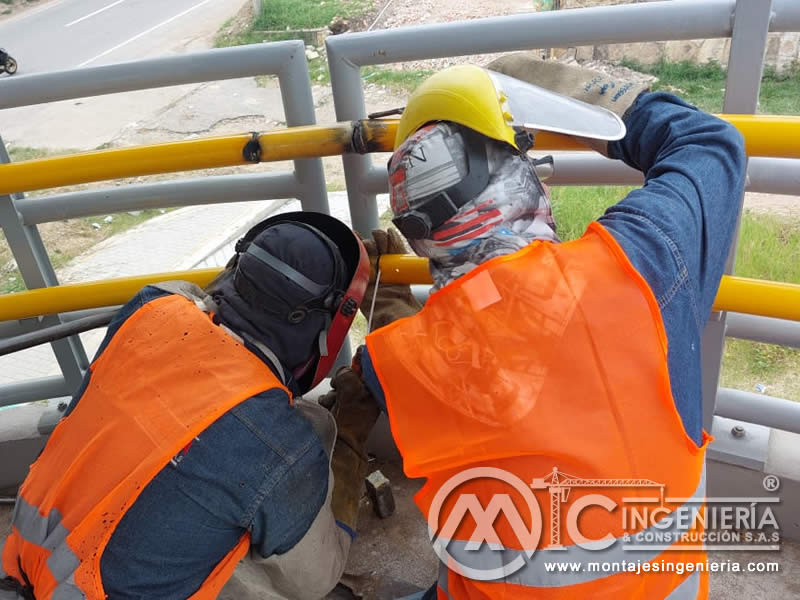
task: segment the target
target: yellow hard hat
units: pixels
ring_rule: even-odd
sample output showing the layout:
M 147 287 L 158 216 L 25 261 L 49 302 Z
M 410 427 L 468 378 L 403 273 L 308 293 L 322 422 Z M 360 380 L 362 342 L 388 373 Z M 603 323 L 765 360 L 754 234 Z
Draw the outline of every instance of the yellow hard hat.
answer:
M 522 152 L 527 151 L 532 143 L 530 133 L 543 130 L 576 136 L 607 140 L 621 139 L 625 133 L 625 126 L 619 117 L 611 111 L 576 100 L 514 78 L 473 65 L 458 65 L 446 69 L 431 76 L 421 84 L 411 96 L 399 122 L 394 145 L 395 150 L 412 134 L 427 123 L 439 121 L 454 122 L 495 140 L 507 143 Z
M 510 124 L 510 114 L 505 116 L 501 108 L 502 101 L 494 84 L 486 70 L 473 65 L 458 65 L 444 70 L 431 76 L 420 85 L 411 96 L 402 114 L 397 130 L 394 146 L 396 150 L 405 139 L 425 124 L 434 121 L 451 121 L 478 132 L 487 137 L 505 142 L 516 147 L 514 139 L 516 133 Z

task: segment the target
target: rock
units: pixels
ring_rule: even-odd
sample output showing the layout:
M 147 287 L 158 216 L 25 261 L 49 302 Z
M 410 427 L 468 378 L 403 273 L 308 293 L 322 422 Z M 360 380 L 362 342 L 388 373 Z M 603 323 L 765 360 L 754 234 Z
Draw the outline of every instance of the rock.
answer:
M 350 26 L 349 22 L 342 17 L 336 16 L 332 20 L 328 27 L 328 28 L 333 35 L 337 35 L 349 30 Z
M 110 216 L 107 216 L 103 219 L 104 223 L 109 224 L 113 222 L 113 216 L 109 215 Z
M 99 223 L 95 222 L 94 221 L 91 225 L 93 229 L 100 229 L 101 227 L 101 225 Z
M 376 515 L 383 519 L 392 515 L 395 510 L 395 502 L 389 479 L 385 477 L 380 470 L 376 470 L 365 479 L 368 495 L 372 503 L 373 509 Z
M 133 211 L 128 211 L 128 214 L 135 217 L 141 215 L 143 211 L 139 210 L 135 210 Z
M 307 48 L 305 51 L 306 58 L 309 60 L 313 60 L 318 58 L 321 56 L 320 55 L 317 51 L 312 48 L 311 49 Z

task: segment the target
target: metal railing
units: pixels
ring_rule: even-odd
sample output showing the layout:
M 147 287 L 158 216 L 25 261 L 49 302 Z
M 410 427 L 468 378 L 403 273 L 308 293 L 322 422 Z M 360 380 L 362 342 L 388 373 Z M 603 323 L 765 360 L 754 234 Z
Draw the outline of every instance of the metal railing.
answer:
M 198 204 L 196 193 L 208 201 L 227 202 L 292 197 L 300 199 L 304 209 L 329 212 L 322 160 L 315 156 L 294 161 L 294 171 L 232 176 L 210 182 L 206 179 L 177 181 L 162 184 L 82 192 L 39 199 L 29 205 L 20 190 L 0 192 L 0 223 L 27 289 L 33 289 L 58 285 L 58 280 L 35 224 L 60 219 L 107 212 L 110 205 L 124 211 L 151 206 L 157 201 L 159 206 Z M 136 90 L 260 75 L 276 75 L 279 81 L 286 122 L 291 126 L 314 125 L 315 114 L 304 44 L 299 40 L 232 48 L 90 68 L 25 76 L 4 80 L 0 86 L 0 109 Z M 77 388 L 88 365 L 88 360 L 79 338 L 74 336 L 51 344 L 62 375 L 17 383 L 0 388 L 0 404 L 69 395 Z M 58 315 L 48 315 L 33 326 L 55 325 L 62 320 Z M 11 161 L 0 138 L 0 165 Z M 26 208 L 33 208 L 36 216 L 27 221 Z M 91 180 L 83 173 L 75 181 Z M 220 193 L 215 199 L 210 196 L 215 191 Z
M 665 2 L 599 7 L 413 27 L 329 37 L 326 42 L 337 120 L 363 119 L 367 114 L 360 70 L 366 66 L 439 58 L 543 48 L 580 46 L 601 44 L 731 37 L 731 43 L 724 109 L 725 114 L 755 114 L 757 106 L 768 32 L 800 31 L 800 4 L 794 0 L 706 0 L 702 2 L 676 0 Z M 352 155 L 343 158 L 353 226 L 365 235 L 378 225 L 374 195 L 389 189 L 384 170 L 374 166 L 368 157 Z M 616 162 L 583 153 L 555 156 L 555 177 L 547 183 L 566 185 L 641 183 L 641 174 Z M 727 313 L 714 313 L 703 336 L 703 391 L 705 428 L 712 431 L 724 341 L 727 330 Z M 800 162 L 762 159 L 749 161 L 750 190 L 799 194 Z M 751 415 L 755 424 L 775 421 L 763 416 L 760 409 L 769 413 L 775 408 L 764 396 L 748 394 L 748 401 L 755 407 Z M 748 321 L 751 332 L 757 330 L 762 342 L 784 339 L 774 335 L 775 322 L 755 318 Z M 784 420 L 783 427 L 800 432 L 800 414 L 796 410 L 790 426 Z M 733 273 L 734 243 L 725 273 Z M 796 146 L 796 138 L 786 140 Z
M 304 209 L 329 212 L 320 156 L 342 153 L 353 228 L 366 235 L 379 224 L 375 194 L 389 191 L 385 168 L 374 166 L 366 152 L 391 149 L 392 122 L 357 124 L 367 116 L 360 70 L 365 66 L 504 51 L 611 43 L 732 37 L 724 113 L 755 113 L 768 32 L 800 31 L 800 3 L 795 0 L 676 0 L 494 18 L 328 37 L 326 45 L 338 125 L 327 129 L 326 137 L 314 137 L 316 130 L 291 130 L 260 135 L 262 160 L 295 159 L 294 172 L 226 176 L 62 194 L 29 200 L 19 192 L 60 185 L 142 174 L 245 163 L 241 152 L 250 135 L 230 136 L 43 160 L 0 167 L 0 217 L 0 221 L 29 289 L 58 285 L 35 225 L 64 218 L 154 207 L 290 197 L 300 198 Z M 11 79 L 0 82 L 0 109 L 98 94 L 273 73 L 279 78 L 288 126 L 311 125 L 315 120 L 303 42 L 266 44 Z M 800 432 L 800 404 L 754 394 L 718 389 L 719 368 L 725 335 L 800 347 L 800 324 L 779 319 L 738 314 L 714 313 L 704 337 L 704 409 L 709 430 L 715 414 Z M 74 337 L 53 344 L 63 375 L 0 387 L 0 405 L 65 395 L 74 390 L 88 364 L 78 340 Z M 618 162 L 587 152 L 557 154 L 552 185 L 641 184 L 642 174 Z M 800 195 L 800 160 L 754 156 L 748 163 L 748 190 Z M 752 155 L 800 156 L 799 135 L 771 134 L 749 117 L 739 118 Z M 0 323 L 0 337 L 8 337 L 77 316 L 73 313 L 28 319 L 16 313 L 14 322 Z M 148 276 L 111 284 L 120 303 L 154 277 Z M 61 304 L 60 311 L 86 308 L 86 296 L 65 285 L 61 299 L 80 298 L 83 304 Z M 203 283 L 215 271 L 200 270 L 180 276 Z M 184 147 L 203 150 L 203 158 L 187 159 Z M 370 130 L 381 143 L 366 144 Z M 0 143 L 0 163 L 9 161 Z M 756 139 L 767 141 L 767 146 L 752 146 Z M 545 148 L 544 136 L 536 138 L 540 149 Z M 734 273 L 731 258 L 726 273 Z

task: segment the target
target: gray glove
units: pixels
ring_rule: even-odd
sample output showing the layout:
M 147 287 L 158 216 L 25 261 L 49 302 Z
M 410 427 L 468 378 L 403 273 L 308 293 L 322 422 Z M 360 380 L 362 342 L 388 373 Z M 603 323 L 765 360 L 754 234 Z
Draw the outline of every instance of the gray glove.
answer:
M 624 120 L 625 115 L 640 94 L 648 90 L 647 84 L 616 80 L 608 75 L 578 66 L 542 60 L 533 52 L 521 52 L 500 57 L 488 65 L 488 69 L 505 74 L 560 94 L 612 111 Z M 608 157 L 607 141 L 580 138 L 583 143 Z

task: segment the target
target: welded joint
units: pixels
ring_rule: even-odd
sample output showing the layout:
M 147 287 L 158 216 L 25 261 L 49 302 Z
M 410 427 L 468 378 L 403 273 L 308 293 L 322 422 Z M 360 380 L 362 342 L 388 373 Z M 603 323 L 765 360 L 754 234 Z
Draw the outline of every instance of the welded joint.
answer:
M 367 153 L 367 144 L 364 138 L 365 128 L 362 120 L 355 120 L 350 123 L 352 128 L 351 147 L 352 151 L 362 155 Z
M 350 147 L 349 151 L 363 155 L 388 150 L 380 143 L 385 139 L 387 131 L 387 123 L 380 119 L 351 120 L 352 135 Z
M 262 158 L 262 149 L 260 143 L 260 133 L 256 132 L 251 132 L 251 139 L 247 142 L 243 148 L 242 155 L 244 160 L 256 164 L 261 162 Z

